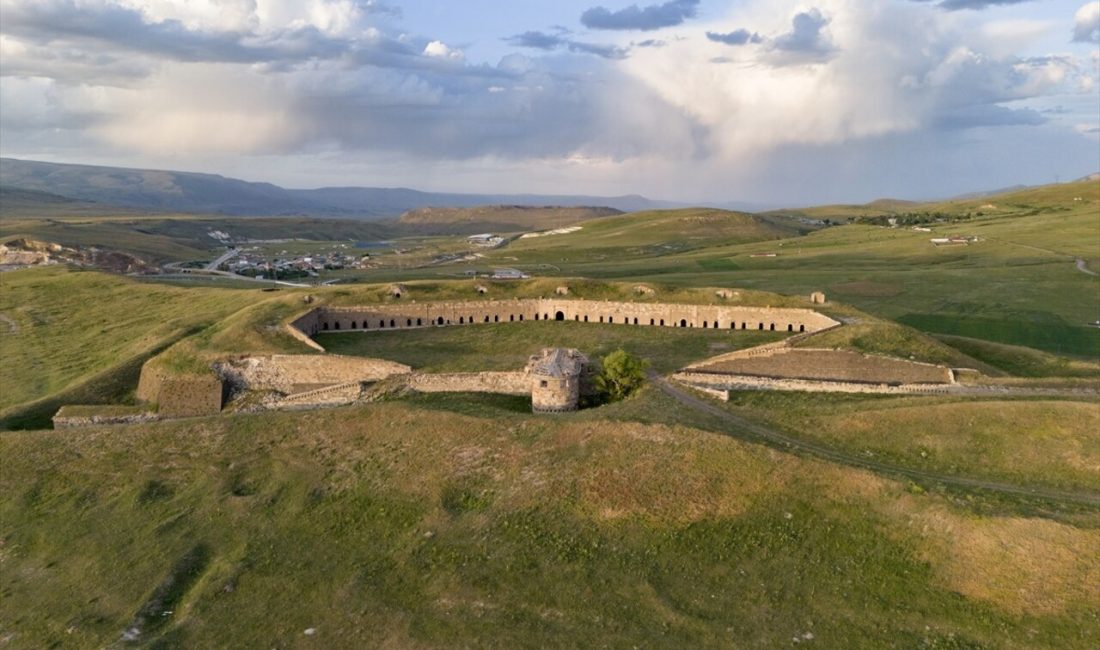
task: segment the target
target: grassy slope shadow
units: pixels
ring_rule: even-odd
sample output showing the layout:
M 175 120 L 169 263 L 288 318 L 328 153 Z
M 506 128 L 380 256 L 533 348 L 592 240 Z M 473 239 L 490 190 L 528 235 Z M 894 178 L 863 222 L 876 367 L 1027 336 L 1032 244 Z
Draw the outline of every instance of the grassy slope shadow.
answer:
M 135 615 L 133 619 L 122 634 L 121 641 L 130 643 L 145 642 L 161 631 L 170 620 L 180 602 L 209 565 L 211 555 L 210 548 L 202 542 L 194 546 L 178 560 L 166 577 L 157 587 Z
M 122 362 L 83 381 L 76 385 L 44 398 L 13 407 L 6 412 L 0 413 L 0 430 L 27 430 L 48 429 L 52 427 L 52 417 L 61 406 L 68 404 L 99 404 L 122 403 L 129 401 L 138 383 L 142 366 L 147 360 L 160 353 L 183 338 L 197 333 L 202 327 L 194 327 L 178 334 L 150 349 Z

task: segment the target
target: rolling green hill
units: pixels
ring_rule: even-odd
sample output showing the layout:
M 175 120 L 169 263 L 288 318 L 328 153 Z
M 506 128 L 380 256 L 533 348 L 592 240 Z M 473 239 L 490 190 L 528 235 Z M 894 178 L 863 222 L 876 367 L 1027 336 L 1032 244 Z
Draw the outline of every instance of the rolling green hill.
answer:
M 460 234 L 469 232 L 491 230 L 510 232 L 559 228 L 592 219 L 624 214 L 617 209 L 598 207 L 558 207 L 554 206 L 540 207 L 496 205 L 467 208 L 422 208 L 404 213 L 398 220 L 399 225 L 417 227 Z
M 11 433 L 0 437 L 0 517 L 5 523 L 0 626 L 19 647 L 105 647 L 128 637 L 152 647 L 443 647 L 493 645 L 512 647 L 776 647 L 808 643 L 822 647 L 935 647 L 1090 648 L 1100 629 L 1095 613 L 1100 606 L 1100 532 L 1088 526 L 998 512 L 976 513 L 966 501 L 693 429 L 580 414 L 558 418 L 534 417 L 487 400 L 474 416 L 455 414 L 444 399 L 315 412 L 240 416 L 69 432 Z M 677 410 L 655 394 L 641 396 L 658 414 Z
M 623 257 L 660 255 L 718 245 L 774 240 L 799 234 L 799 228 L 793 223 L 779 222 L 749 214 L 713 209 L 696 209 L 646 211 L 584 222 L 578 231 L 517 240 L 501 251 L 498 256 L 519 256 L 539 258 L 557 254 L 569 254 L 578 259 L 591 259 L 618 250 Z

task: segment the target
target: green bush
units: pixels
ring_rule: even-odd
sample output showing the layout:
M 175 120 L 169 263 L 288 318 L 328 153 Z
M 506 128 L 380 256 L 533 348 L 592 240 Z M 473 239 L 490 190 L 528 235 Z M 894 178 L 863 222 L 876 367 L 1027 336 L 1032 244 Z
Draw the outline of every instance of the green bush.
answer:
M 645 379 L 648 362 L 619 348 L 602 358 L 602 369 L 595 379 L 595 388 L 610 402 L 619 401 L 627 397 L 643 385 Z

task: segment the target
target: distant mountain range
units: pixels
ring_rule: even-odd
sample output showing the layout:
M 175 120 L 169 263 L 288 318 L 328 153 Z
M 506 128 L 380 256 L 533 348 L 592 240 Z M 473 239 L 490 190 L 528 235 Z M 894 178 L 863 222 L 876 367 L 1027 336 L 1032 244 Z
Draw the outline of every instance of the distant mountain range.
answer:
M 144 211 L 251 216 L 310 216 L 361 219 L 390 219 L 419 208 L 440 207 L 462 208 L 489 205 L 587 207 L 603 207 L 626 212 L 679 206 L 672 203 L 651 200 L 637 195 L 610 197 L 568 195 L 432 193 L 403 188 L 335 187 L 304 190 L 286 189 L 270 183 L 251 182 L 210 174 L 49 163 L 0 157 L 0 197 L 20 204 L 40 199 L 62 208 L 68 200 L 87 212 L 90 203 Z

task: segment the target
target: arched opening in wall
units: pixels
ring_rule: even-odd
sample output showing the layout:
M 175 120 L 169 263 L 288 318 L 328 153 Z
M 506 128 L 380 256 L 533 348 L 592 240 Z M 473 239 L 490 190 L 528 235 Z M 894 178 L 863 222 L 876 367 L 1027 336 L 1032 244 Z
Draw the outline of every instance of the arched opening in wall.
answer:
M 418 326 L 422 326 L 422 319 L 418 318 L 417 320 L 416 318 L 416 325 Z
M 380 320 L 379 323 L 379 328 L 385 328 L 385 322 L 384 320 Z
M 730 324 L 730 328 L 731 330 L 735 330 L 736 328 L 736 322 L 731 322 Z
M 436 321 L 437 325 L 441 326 L 444 325 L 445 321 L 443 317 L 441 316 L 439 317 L 438 317 Z
M 534 318 L 537 322 L 539 319 L 539 314 L 536 312 L 534 316 Z
M 599 322 L 602 323 L 604 322 L 604 317 L 602 316 L 599 317 Z
M 525 315 L 521 314 L 519 316 L 519 321 L 524 321 L 524 316 Z
M 575 321 L 579 322 L 580 320 L 580 316 L 579 314 L 575 314 L 574 319 Z
M 687 323 L 686 319 L 681 319 L 680 323 L 680 327 L 683 328 L 687 327 Z
M 411 319 L 407 319 L 406 323 L 406 327 L 411 327 L 412 325 L 412 321 Z
M 549 320 L 549 314 L 544 314 L 543 317 L 544 320 Z
M 741 324 L 741 328 L 742 330 L 746 330 L 747 328 L 747 324 L 746 322 L 742 322 Z
M 473 324 L 475 321 L 474 317 L 471 315 L 472 316 L 468 316 L 468 323 Z
M 459 324 L 465 324 L 465 319 L 464 317 L 460 317 Z
M 557 311 L 555 315 L 555 320 L 558 321 L 563 321 L 565 320 L 565 316 L 563 312 L 561 311 Z
M 514 322 L 515 320 L 515 315 L 509 315 L 509 320 L 510 322 Z
M 775 323 L 771 323 L 769 327 L 770 331 L 775 331 Z
M 369 329 L 369 324 L 367 320 L 364 320 L 362 324 L 362 328 L 365 329 Z
M 587 315 L 585 315 L 582 321 L 586 323 L 589 322 L 589 316 Z
M 704 321 L 703 324 L 703 328 L 705 329 L 709 328 L 709 321 Z
M 793 332 L 793 324 L 788 324 L 787 329 L 788 332 Z
M 484 323 L 488 323 L 490 322 L 490 318 L 487 314 L 484 318 Z
M 664 326 L 665 324 L 665 323 L 664 319 L 661 319 L 660 322 L 660 326 Z
M 609 316 L 608 319 L 608 323 L 614 323 L 614 318 L 613 316 Z
M 649 321 L 649 325 L 651 326 L 655 325 L 655 319 L 651 318 Z
M 806 331 L 805 326 L 804 324 L 800 324 L 799 327 L 799 331 L 800 333 L 804 333 Z
M 392 328 L 396 327 L 396 323 L 394 319 L 391 319 L 389 323 L 389 326 Z
M 494 315 L 494 322 L 499 322 L 499 315 Z
M 633 322 L 634 325 L 638 325 L 639 323 L 639 319 L 636 317 L 634 317 Z
M 334 329 L 337 330 L 341 329 L 340 328 L 340 323 L 339 321 L 335 321 L 334 325 Z
M 328 322 L 324 322 L 322 325 L 322 329 L 324 330 L 328 330 L 329 328 L 329 324 Z
M 351 320 L 351 329 L 357 329 L 357 322 L 353 320 L 352 322 Z
M 760 322 L 758 326 L 758 330 L 763 331 L 764 329 L 764 323 Z

